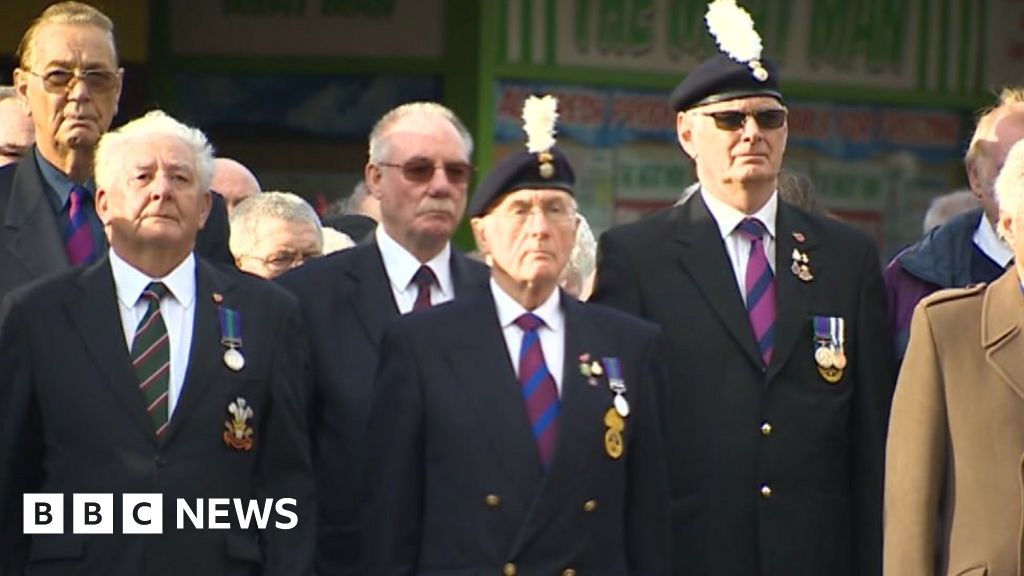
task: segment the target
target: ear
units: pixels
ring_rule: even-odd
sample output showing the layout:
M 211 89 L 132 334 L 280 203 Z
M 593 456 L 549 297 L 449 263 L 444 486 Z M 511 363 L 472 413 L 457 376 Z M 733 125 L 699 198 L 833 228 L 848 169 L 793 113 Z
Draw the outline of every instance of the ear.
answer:
M 123 83 L 124 75 L 124 68 L 119 68 L 117 72 L 117 79 L 116 93 L 115 104 L 113 112 L 113 115 L 116 116 L 119 110 L 119 103 L 122 92 Z
M 486 231 L 486 226 L 483 217 L 474 217 L 470 219 L 470 223 L 478 251 L 485 256 L 489 256 L 490 252 Z
M 695 160 L 697 156 L 696 148 L 694 142 L 694 136 L 693 132 L 694 128 L 692 118 L 684 112 L 678 112 L 676 122 L 677 138 L 681 146 L 688 156 Z
M 109 210 L 109 205 L 110 199 L 107 190 L 103 188 L 97 188 L 94 198 L 94 208 L 99 219 L 105 227 L 110 225 Z
M 379 190 L 380 186 L 379 184 L 382 177 L 383 173 L 380 167 L 368 161 L 364 168 L 364 180 L 370 195 L 379 201 L 380 197 Z
M 1014 216 L 1007 211 L 1001 210 L 999 212 L 997 227 L 997 235 L 1001 238 L 1012 248 L 1016 246 L 1014 227 Z
M 985 193 L 986 185 L 982 167 L 980 165 L 983 153 L 981 151 L 966 163 L 966 171 L 968 178 L 970 188 L 975 197 L 981 200 Z M 977 146 L 981 146 L 981 141 Z
M 201 201 L 199 220 L 199 229 L 203 228 L 210 214 L 212 206 L 212 195 L 210 191 L 206 190 L 201 195 L 200 203 Z
M 27 73 L 19 68 L 15 68 L 12 77 L 14 87 L 20 102 L 27 115 L 31 116 L 31 110 L 30 108 L 27 93 L 28 83 Z

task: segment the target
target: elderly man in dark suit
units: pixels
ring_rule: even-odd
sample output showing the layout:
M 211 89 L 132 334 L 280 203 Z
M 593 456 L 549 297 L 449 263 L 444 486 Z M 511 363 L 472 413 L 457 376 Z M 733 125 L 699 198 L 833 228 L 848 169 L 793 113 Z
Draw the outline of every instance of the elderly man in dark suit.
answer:
M 0 327 L 0 567 L 1 574 L 78 575 L 294 575 L 311 573 L 313 553 L 313 484 L 300 382 L 308 360 L 299 312 L 293 297 L 276 286 L 194 256 L 196 233 L 209 213 L 212 151 L 203 134 L 155 111 L 104 136 L 97 149 L 97 213 L 110 235 L 110 251 L 95 264 L 70 270 L 11 292 L 4 302 L 9 311 Z M 58 493 L 70 503 L 72 493 L 114 494 L 112 534 L 73 534 L 69 521 L 63 534 L 22 535 L 22 496 L 27 493 Z M 268 527 L 243 524 L 228 507 L 226 518 L 200 512 L 202 530 L 176 520 L 179 498 L 193 508 L 210 498 L 239 499 L 236 506 L 265 508 L 267 499 L 295 499 L 287 509 L 298 518 L 291 530 L 275 526 L 290 520 L 273 513 Z M 133 493 L 163 495 L 162 536 L 128 534 L 121 520 L 120 498 Z M 223 531 L 210 528 L 217 520 L 229 524 Z
M 421 102 L 402 105 L 383 116 L 372 129 L 365 178 L 371 193 L 381 201 L 381 222 L 371 239 L 358 247 L 315 260 L 277 279 L 298 296 L 310 335 L 313 358 L 313 380 L 309 400 L 314 463 L 319 495 L 317 574 L 323 576 L 357 574 L 359 551 L 359 487 L 365 456 L 365 432 L 374 392 L 373 383 L 381 335 L 386 324 L 404 314 L 444 302 L 464 293 L 470 286 L 487 281 L 486 267 L 469 259 L 451 247 L 450 240 L 465 210 L 471 167 L 472 138 L 462 123 L 449 109 L 435 103 Z
M 96 144 L 109 128 L 117 110 L 124 70 L 119 67 L 111 19 L 90 5 L 70 1 L 51 5 L 29 26 L 18 48 L 19 66 L 14 73 L 14 85 L 35 125 L 36 144 L 21 162 L 0 168 L 0 297 L 23 283 L 81 264 L 92 263 L 106 251 L 107 237 L 95 210 L 93 168 Z M 214 195 L 212 212 L 196 244 L 199 254 L 227 263 L 233 263 L 227 244 L 227 219 L 223 199 Z
M 557 148 L 537 147 L 535 152 L 522 152 L 500 163 L 476 192 L 470 211 L 477 246 L 492 262 L 491 283 L 437 309 L 403 318 L 386 331 L 382 346 L 377 398 L 370 423 L 364 546 L 366 575 L 389 576 L 420 574 L 582 574 L 663 576 L 668 573 L 667 480 L 654 396 L 661 383 L 656 327 L 601 306 L 583 304 L 557 287 L 573 247 L 577 220 L 573 198 L 574 174 L 566 158 Z
M 664 402 L 673 517 L 673 573 L 677 576 L 862 576 L 880 574 L 884 445 L 889 403 L 895 379 L 878 255 L 870 239 L 853 228 L 778 200 L 777 179 L 787 140 L 787 110 L 778 87 L 778 72 L 770 61 L 729 47 L 726 36 L 744 28 L 742 17 L 717 36 L 724 51 L 696 67 L 671 94 L 680 145 L 695 162 L 700 189 L 681 204 L 605 233 L 600 240 L 594 301 L 609 304 L 662 325 L 670 382 Z

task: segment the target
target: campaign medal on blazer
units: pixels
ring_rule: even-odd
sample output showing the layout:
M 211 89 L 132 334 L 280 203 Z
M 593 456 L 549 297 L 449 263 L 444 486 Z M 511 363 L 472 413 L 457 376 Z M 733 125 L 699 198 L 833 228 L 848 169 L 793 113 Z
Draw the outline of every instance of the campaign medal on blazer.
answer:
M 831 384 L 837 383 L 842 377 L 847 363 L 845 352 L 845 321 L 842 317 L 816 316 L 812 319 L 815 336 L 815 346 L 814 357 L 819 373 L 825 381 Z
M 614 357 L 606 357 L 602 359 L 604 367 L 601 373 L 607 373 L 609 389 L 614 393 L 613 406 L 606 411 L 604 418 L 604 422 L 607 428 L 605 435 L 605 446 L 606 452 L 611 459 L 620 459 L 625 451 L 625 446 L 622 434 L 625 428 L 625 422 L 630 412 L 628 402 L 625 397 L 626 387 L 622 374 L 621 365 L 619 359 Z
M 587 383 L 591 386 L 597 386 L 598 382 L 598 378 L 602 376 L 604 372 L 600 362 L 594 360 L 592 361 L 588 353 L 584 353 L 579 356 L 580 364 L 579 366 L 581 375 L 587 378 Z
M 809 266 L 809 258 L 806 253 L 805 253 L 794 247 L 791 257 L 793 261 L 791 265 L 791 272 L 803 282 L 810 282 L 814 277 Z
M 231 417 L 224 424 L 223 440 L 227 446 L 237 450 L 248 451 L 252 449 L 254 431 L 247 422 L 255 415 L 253 410 L 244 398 L 238 397 L 228 405 L 227 411 Z
M 226 348 L 223 357 L 223 361 L 228 368 L 236 372 L 242 370 L 245 365 L 245 359 L 240 350 L 242 346 L 242 332 L 241 317 L 238 311 L 226 306 L 218 305 L 221 333 L 221 342 Z M 214 294 L 214 300 L 217 301 L 218 294 Z

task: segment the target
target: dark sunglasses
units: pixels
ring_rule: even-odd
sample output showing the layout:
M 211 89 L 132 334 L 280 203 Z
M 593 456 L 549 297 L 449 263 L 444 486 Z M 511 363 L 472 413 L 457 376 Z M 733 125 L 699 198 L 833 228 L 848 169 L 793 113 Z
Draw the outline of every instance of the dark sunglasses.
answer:
M 787 121 L 788 111 L 780 109 L 771 109 L 748 113 L 736 111 L 726 111 L 701 113 L 713 119 L 717 128 L 726 131 L 734 131 L 743 129 L 747 117 L 753 117 L 759 128 L 767 130 L 781 128 Z
M 400 168 L 405 179 L 415 183 L 427 183 L 433 178 L 437 165 L 434 161 L 423 158 L 409 160 L 401 164 L 380 162 L 376 164 L 380 166 Z M 449 182 L 459 185 L 468 183 L 475 169 L 471 164 L 464 162 L 443 162 L 441 164 Z
M 29 70 L 23 69 L 27 73 L 41 79 L 45 90 L 51 93 L 63 93 L 69 90 L 73 82 L 78 81 L 84 82 L 90 91 L 101 93 L 111 92 L 116 88 L 118 80 L 118 74 L 112 71 L 96 69 L 90 70 L 70 70 L 57 68 L 49 70 L 42 74 Z

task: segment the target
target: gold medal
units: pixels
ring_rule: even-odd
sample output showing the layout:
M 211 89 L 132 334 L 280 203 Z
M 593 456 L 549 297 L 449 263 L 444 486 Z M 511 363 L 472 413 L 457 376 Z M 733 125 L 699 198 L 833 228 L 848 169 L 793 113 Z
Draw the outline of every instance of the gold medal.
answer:
M 621 432 L 625 427 L 625 423 L 623 419 L 615 408 L 611 408 L 605 413 L 604 420 L 605 425 L 610 429 Z
M 844 370 L 833 367 L 826 367 L 818 366 L 819 373 L 826 382 L 830 384 L 835 384 L 843 377 Z
M 834 366 L 840 370 L 844 370 L 847 365 L 847 359 L 842 349 L 837 349 L 834 355 Z
M 624 443 L 620 431 L 613 429 L 608 429 L 605 434 L 605 446 L 608 456 L 613 459 L 618 459 L 623 455 L 624 449 Z

